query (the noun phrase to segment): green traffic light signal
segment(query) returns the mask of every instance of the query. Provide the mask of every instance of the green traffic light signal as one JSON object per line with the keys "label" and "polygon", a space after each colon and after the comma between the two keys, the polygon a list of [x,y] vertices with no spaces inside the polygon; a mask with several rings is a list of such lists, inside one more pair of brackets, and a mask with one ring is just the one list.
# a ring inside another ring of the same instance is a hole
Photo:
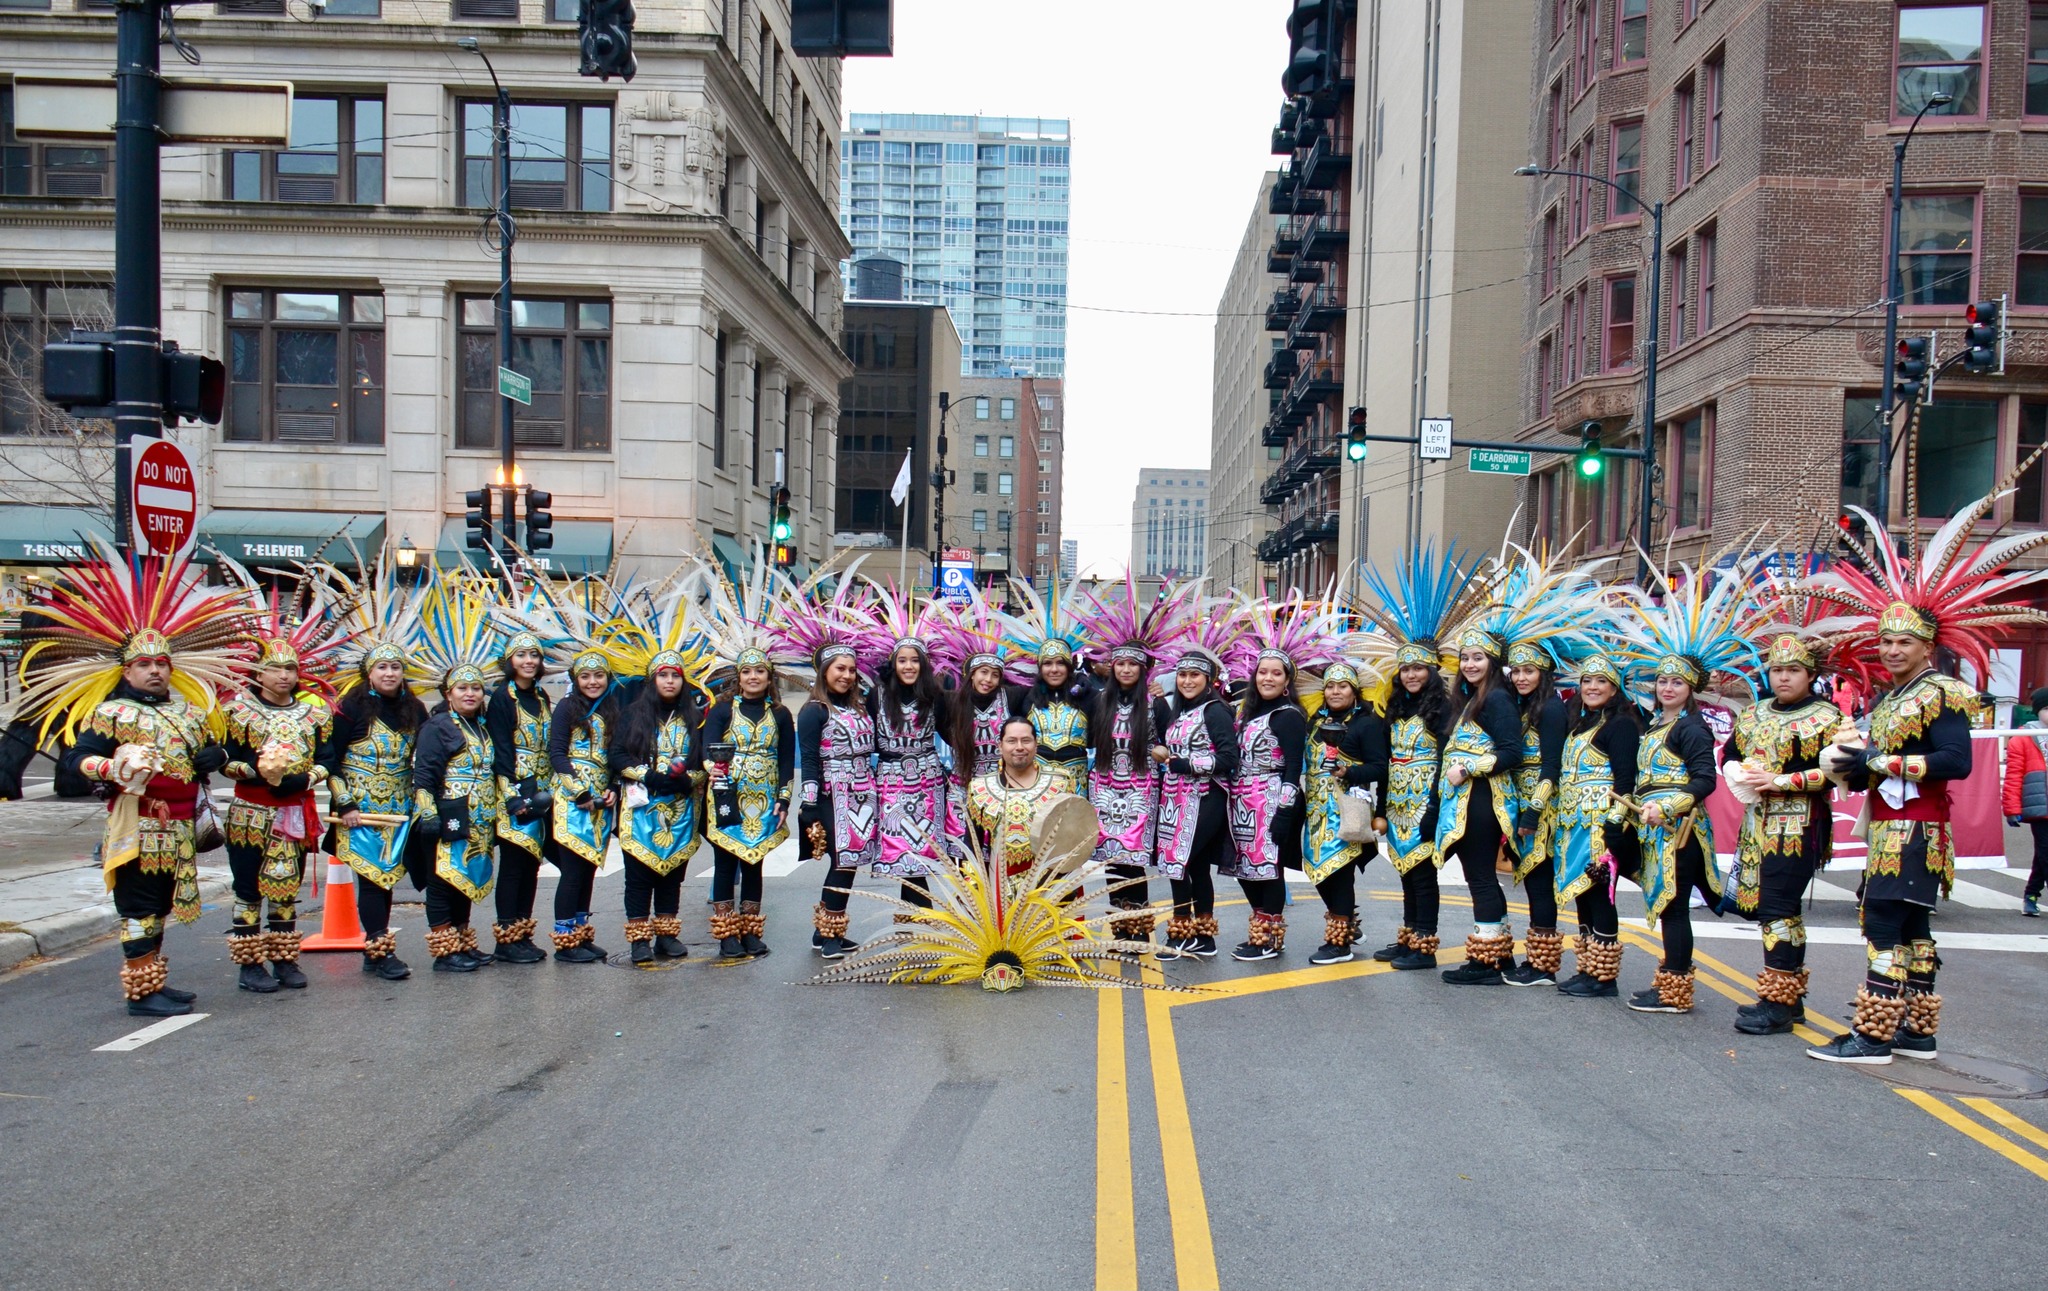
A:
{"label": "green traffic light signal", "polygon": [[1368,443],[1364,439],[1355,437],[1347,440],[1346,453],[1348,460],[1355,462],[1361,462],[1365,460],[1368,454]]}
{"label": "green traffic light signal", "polygon": [[1581,477],[1588,479],[1598,478],[1604,471],[1604,461],[1598,452],[1580,454],[1577,460],[1577,468]]}

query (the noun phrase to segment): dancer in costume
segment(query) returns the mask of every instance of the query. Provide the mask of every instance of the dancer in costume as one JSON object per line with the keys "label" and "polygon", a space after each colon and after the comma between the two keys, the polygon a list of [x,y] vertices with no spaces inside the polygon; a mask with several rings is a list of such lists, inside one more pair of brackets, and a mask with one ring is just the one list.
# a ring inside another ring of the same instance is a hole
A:
{"label": "dancer in costume", "polygon": [[1345,798],[1354,799],[1368,820],[1377,816],[1385,793],[1390,753],[1387,723],[1363,694],[1368,674],[1361,664],[1348,659],[1330,664],[1322,673],[1322,704],[1310,720],[1306,774],[1307,821],[1304,869],[1325,904],[1325,940],[1309,961],[1318,965],[1352,961],[1359,927],[1356,885],[1359,872],[1378,853],[1378,841],[1348,841],[1342,837]]}
{"label": "dancer in costume", "polygon": [[[1865,981],[1857,994],[1852,1031],[1807,1053],[1825,1061],[1880,1065],[1897,1055],[1934,1059],[1941,998],[1935,989],[1938,960],[1929,916],[1936,899],[1953,884],[1950,782],[1967,778],[1974,762],[1969,729],[1980,707],[1974,690],[1934,668],[1936,650],[1949,649],[1981,678],[1991,677],[1990,648],[2009,626],[2048,622],[2048,613],[2014,604],[2016,590],[2042,580],[2045,571],[2006,572],[2010,561],[2048,541],[2048,530],[1971,542],[1976,527],[2041,454],[2038,449],[1990,494],[1961,509],[1920,547],[1916,495],[1909,496],[1903,556],[1889,536],[1861,551],[1862,569],[1843,563],[1809,586],[1812,595],[1846,616],[1842,649],[1875,653],[1892,686],[1872,710],[1867,742],[1844,730],[1822,757],[1830,772],[1869,794],[1868,852],[1861,891],[1861,925],[1868,945]],[[1865,512],[1870,533],[1885,533]]]}
{"label": "dancer in costume", "polygon": [[39,722],[38,740],[57,730],[72,744],[60,761],[60,772],[96,782],[109,797],[99,863],[119,921],[122,987],[129,1014],[148,1018],[189,1014],[193,993],[169,987],[163,944],[166,919],[189,923],[200,917],[194,821],[207,776],[225,765],[226,751],[211,735],[207,719],[218,694],[237,685],[247,603],[233,590],[207,589],[187,561],[129,560],[109,544],[90,537],[91,557],[68,568],[54,585],[37,591],[19,672],[24,685],[16,714]]}
{"label": "dancer in costume", "polygon": [[1579,664],[1577,693],[1568,709],[1568,732],[1562,749],[1553,812],[1550,856],[1557,903],[1574,902],[1579,924],[1575,950],[1575,973],[1556,987],[1561,994],[1579,998],[1615,997],[1622,954],[1614,889],[1617,873],[1636,873],[1636,841],[1623,804],[1634,792],[1641,726],[1636,707],[1626,698],[1624,676],[1608,655],[1594,654]]}
{"label": "dancer in costume", "polygon": [[572,689],[556,706],[550,720],[549,760],[554,776],[553,831],[557,847],[555,862],[562,873],[555,892],[553,941],[556,961],[580,964],[602,962],[608,953],[596,943],[590,916],[596,871],[603,865],[617,826],[618,774],[608,752],[620,718],[618,697],[614,692],[612,666],[602,650],[586,648],[575,656],[570,668]]}
{"label": "dancer in costume", "polygon": [[1390,760],[1383,818],[1376,823],[1403,887],[1403,921],[1394,943],[1376,952],[1375,958],[1407,972],[1436,966],[1440,896],[1436,871],[1441,761],[1453,721],[1450,697],[1441,677],[1441,643],[1447,631],[1484,603],[1486,588],[1452,550],[1439,557],[1429,545],[1399,564],[1391,583],[1375,568],[1367,568],[1366,579],[1375,599],[1361,604],[1360,611],[1397,644],[1393,661],[1396,673],[1388,705]]}
{"label": "dancer in costume", "polygon": [[1016,694],[1005,682],[1002,656],[991,649],[979,649],[965,657],[965,681],[956,693],[950,708],[955,729],[950,740],[957,754],[971,750],[972,756],[958,777],[968,783],[995,770],[1001,764],[1000,731],[1009,718],[1017,714]]}
{"label": "dancer in costume", "polygon": [[1152,721],[1155,743],[1150,756],[1161,769],[1157,864],[1169,879],[1174,909],[1169,925],[1168,946],[1180,953],[1208,958],[1217,954],[1214,873],[1234,863],[1227,788],[1238,772],[1237,724],[1219,687],[1225,671],[1215,647],[1235,635],[1225,619],[1210,617],[1193,630],[1176,663],[1174,693],[1154,702]]}
{"label": "dancer in costume", "polygon": [[939,756],[939,741],[952,731],[947,700],[909,597],[897,598],[891,590],[877,588],[876,630],[861,637],[863,668],[879,679],[866,698],[877,754],[875,777],[879,816],[879,852],[870,869],[874,877],[899,879],[902,899],[913,906],[926,903],[924,877],[941,863],[949,806],[949,778]]}
{"label": "dancer in costume", "polygon": [[875,725],[861,696],[857,656],[853,645],[841,640],[821,648],[813,661],[817,680],[796,721],[801,789],[799,827],[812,856],[828,859],[829,868],[814,915],[816,949],[826,959],[842,958],[856,947],[846,936],[848,893],[859,867],[872,865],[880,856],[878,793],[874,769]]}
{"label": "dancer in costume", "polygon": [[1629,804],[1641,852],[1637,881],[1643,890],[1648,925],[1663,928],[1664,956],[1650,988],[1636,992],[1627,1005],[1640,1012],[1685,1013],[1693,1006],[1694,978],[1690,894],[1698,890],[1710,911],[1720,914],[1721,890],[1706,799],[1717,788],[1714,736],[1698,710],[1697,693],[1718,675],[1752,693],[1761,658],[1741,629],[1755,610],[1747,588],[1754,564],[1744,561],[1722,572],[1682,569],[1677,580],[1653,569],[1653,589],[1627,588],[1630,598],[1615,646],[1617,663],[1653,675],[1654,716],[1639,745],[1634,796]]}
{"label": "dancer in costume", "polygon": [[1024,716],[1014,716],[1005,721],[1000,743],[1001,761],[995,772],[976,778],[968,790],[969,821],[991,865],[1001,865],[1000,873],[1013,879],[1030,872],[1036,860],[1033,840],[1036,825],[1055,801],[1072,795],[1074,789],[1062,771],[1045,767],[1037,757],[1037,728]]}
{"label": "dancer in costume", "polygon": [[[633,964],[687,957],[681,939],[680,896],[685,864],[701,844],[701,791],[704,785],[702,728],[704,720],[698,697],[713,660],[679,640],[682,633],[661,631],[658,621],[650,637],[659,646],[643,660],[626,658],[638,651],[613,643],[612,658],[646,679],[633,699],[623,706],[607,756],[624,784],[618,837],[624,857],[625,934]],[[677,596],[666,603],[672,607],[683,600]]]}
{"label": "dancer in costume", "polygon": [[[395,580],[395,572],[381,556],[375,572],[360,585],[335,566],[320,567],[335,600],[347,607],[344,626],[350,632],[336,659],[344,671],[344,689],[336,708],[330,741],[319,759],[329,788],[331,821],[325,848],[353,871],[357,913],[365,937],[363,971],[393,982],[410,977],[411,969],[396,953],[396,936],[389,930],[393,890],[409,865],[430,864],[433,840],[412,830],[412,774],[418,733],[429,716],[407,680],[407,666],[418,627],[415,607]],[[424,886],[426,874],[419,870],[415,885]]]}
{"label": "dancer in costume", "polygon": [[762,906],[764,859],[787,839],[797,753],[796,724],[779,699],[778,653],[768,626],[778,606],[802,593],[774,579],[765,563],[759,564],[741,600],[715,571],[706,571],[704,581],[710,602],[697,621],[718,664],[714,678],[730,688],[714,702],[706,719],[703,738],[709,783],[705,832],[714,849],[711,926],[721,959],[758,958],[768,955]]}
{"label": "dancer in costume", "polygon": [[473,972],[495,958],[480,949],[471,921],[473,903],[489,897],[493,878],[493,845],[501,811],[495,754],[484,720],[484,706],[503,649],[490,617],[491,592],[468,576],[437,574],[422,601],[420,643],[412,659],[416,676],[434,679],[447,706],[420,727],[412,776],[415,801],[413,829],[433,839],[433,863],[424,887],[427,924],[426,943],[436,972]]}
{"label": "dancer in costume", "polygon": [[548,955],[533,942],[538,927],[533,912],[541,863],[559,859],[553,835],[554,795],[553,770],[549,757],[551,715],[554,703],[543,684],[551,640],[524,622],[512,625],[500,664],[504,680],[492,690],[485,712],[504,811],[498,830],[497,848],[499,864],[493,930],[497,960],[515,964],[543,963]]}
{"label": "dancer in costume", "polygon": [[[230,960],[238,965],[238,988],[256,993],[305,988],[309,982],[298,966],[300,936],[296,928],[296,908],[308,851],[321,837],[319,810],[312,786],[320,752],[332,737],[333,713],[321,692],[331,696],[332,623],[302,596],[294,596],[298,613],[287,613],[274,593],[255,612],[251,626],[256,648],[252,683],[222,706],[227,759],[222,772],[236,784],[225,827],[235,900],[228,940]],[[229,561],[226,567],[253,593],[257,586],[254,578]]]}
{"label": "dancer in costume", "polygon": [[1820,648],[1794,631],[1778,630],[1770,636],[1764,657],[1772,699],[1741,710],[1721,756],[1723,774],[1745,808],[1737,844],[1731,897],[1734,909],[1760,926],[1765,958],[1757,983],[1759,1003],[1750,1010],[1739,1010],[1735,1028],[1749,1035],[1788,1033],[1803,1014],[1808,978],[1805,962],[1806,935],[1800,902],[1816,874],[1825,867],[1832,853],[1833,825],[1830,787],[1819,760],[1846,720],[1838,708],[1814,695],[1814,683],[1822,670]]}
{"label": "dancer in costume", "polygon": [[1089,746],[1088,716],[1097,687],[1094,681],[1079,670],[1079,650],[1084,637],[1082,599],[1072,590],[1048,602],[1029,584],[1012,582],[1013,593],[1024,602],[1025,612],[1015,623],[1012,640],[1018,652],[1036,662],[1037,677],[1018,702],[1018,709],[1031,720],[1038,733],[1040,758],[1049,768],[1064,772],[1071,784],[1086,783]]}
{"label": "dancer in costume", "polygon": [[1466,944],[1466,963],[1441,973],[1449,984],[1500,984],[1513,961],[1513,938],[1497,867],[1505,843],[1511,838],[1522,808],[1514,777],[1524,754],[1521,715],[1503,663],[1507,644],[1485,628],[1467,628],[1458,635],[1458,680],[1455,686],[1456,718],[1442,753],[1435,855],[1439,865],[1456,855],[1471,893],[1474,925]]}

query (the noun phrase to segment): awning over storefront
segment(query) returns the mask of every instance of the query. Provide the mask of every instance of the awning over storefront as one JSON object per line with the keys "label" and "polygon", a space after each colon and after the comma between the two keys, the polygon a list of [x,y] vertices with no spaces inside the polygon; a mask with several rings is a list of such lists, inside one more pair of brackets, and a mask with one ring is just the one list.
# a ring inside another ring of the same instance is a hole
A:
{"label": "awning over storefront", "polygon": [[93,535],[112,541],[111,523],[93,511],[72,507],[10,505],[0,507],[0,564],[62,565],[83,559],[90,553],[80,535]]}
{"label": "awning over storefront", "polygon": [[714,531],[711,539],[715,555],[729,581],[736,586],[743,584],[747,571],[751,568],[752,560],[746,551],[736,539]]}
{"label": "awning over storefront", "polygon": [[[533,562],[556,578],[606,574],[612,561],[614,533],[613,524],[607,521],[564,520],[555,521],[552,531],[555,541],[552,547],[531,557]],[[445,519],[437,542],[436,559],[444,568],[458,565],[465,556],[480,557],[481,553],[467,553],[465,521],[461,516]]]}
{"label": "awning over storefront", "polygon": [[344,568],[356,568],[359,559],[373,562],[384,543],[386,520],[382,514],[247,510],[215,510],[199,522],[197,560],[213,562],[213,547],[232,559],[250,568],[286,568],[298,562],[323,560]]}

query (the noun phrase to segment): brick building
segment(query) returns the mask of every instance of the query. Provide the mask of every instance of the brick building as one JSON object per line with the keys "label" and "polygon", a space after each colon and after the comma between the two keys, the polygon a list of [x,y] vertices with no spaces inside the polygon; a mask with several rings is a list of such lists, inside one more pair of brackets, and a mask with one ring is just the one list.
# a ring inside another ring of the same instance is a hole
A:
{"label": "brick building", "polygon": [[[1956,354],[1968,302],[2008,295],[2014,340],[2003,377],[1943,373],[1923,418],[1916,476],[1925,529],[1993,484],[2048,435],[2048,86],[2048,12],[2020,0],[1936,6],[1868,0],[1541,0],[1536,19],[1530,158],[1540,165],[1607,176],[1665,209],[1662,319],[1649,319],[1650,217],[1600,184],[1547,175],[1530,183],[1522,436],[1552,443],[1585,420],[1599,420],[1609,445],[1639,446],[1645,327],[1659,326],[1655,545],[1690,560],[1763,529],[1795,542],[1826,532],[1842,503],[1874,504],[1892,144],[1936,90],[1954,96],[1923,119],[1906,158],[1901,335],[1937,333],[1937,355]],[[1634,540],[1638,477],[1620,461],[1589,487],[1555,461],[1524,485],[1524,522],[1540,536],[1619,554]],[[1994,516],[2021,527],[2048,521],[2048,479],[2037,465]],[[2020,692],[2048,678],[2048,652],[2028,640]],[[1908,466],[1895,462],[1892,513],[1901,511]]]}
{"label": "brick building", "polygon": [[1046,587],[1060,572],[1062,530],[1064,392],[1062,379],[1031,377],[953,377],[939,383],[949,388],[956,409],[949,419],[949,485],[946,505],[944,546],[975,551],[983,584],[998,587],[1006,574]]}

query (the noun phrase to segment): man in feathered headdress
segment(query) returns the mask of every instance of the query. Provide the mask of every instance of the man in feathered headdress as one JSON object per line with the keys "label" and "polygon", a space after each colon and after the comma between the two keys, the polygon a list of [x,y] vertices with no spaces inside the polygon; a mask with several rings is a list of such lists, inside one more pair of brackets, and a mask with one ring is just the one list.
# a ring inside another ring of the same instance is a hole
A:
{"label": "man in feathered headdress", "polygon": [[25,688],[19,711],[41,716],[43,735],[58,725],[75,743],[62,760],[62,770],[105,784],[110,801],[100,860],[120,923],[123,989],[131,1015],[166,1018],[191,1012],[192,993],[169,988],[162,944],[166,917],[189,923],[200,917],[194,824],[206,776],[222,767],[228,755],[209,730],[208,717],[218,691],[234,686],[246,605],[237,592],[205,589],[187,562],[130,561],[104,543],[94,542],[95,558],[75,566],[34,606],[47,625],[30,631],[21,667]]}

